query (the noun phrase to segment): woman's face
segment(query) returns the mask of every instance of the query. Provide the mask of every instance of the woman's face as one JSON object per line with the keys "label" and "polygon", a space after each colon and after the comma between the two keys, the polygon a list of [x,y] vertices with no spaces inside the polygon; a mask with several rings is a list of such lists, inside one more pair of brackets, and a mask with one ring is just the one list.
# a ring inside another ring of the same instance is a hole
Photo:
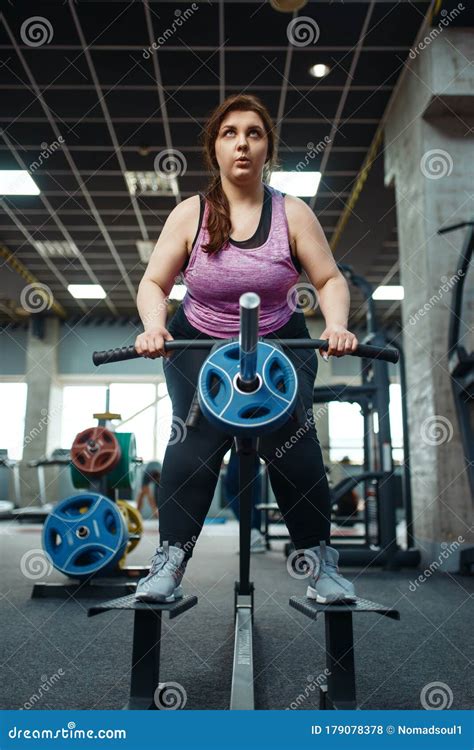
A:
{"label": "woman's face", "polygon": [[[264,165],[267,158],[268,138],[265,132],[263,122],[259,115],[252,111],[233,111],[228,113],[222,122],[215,143],[215,151],[221,174],[231,181],[241,183],[261,179]],[[237,161],[245,156],[246,161]]]}

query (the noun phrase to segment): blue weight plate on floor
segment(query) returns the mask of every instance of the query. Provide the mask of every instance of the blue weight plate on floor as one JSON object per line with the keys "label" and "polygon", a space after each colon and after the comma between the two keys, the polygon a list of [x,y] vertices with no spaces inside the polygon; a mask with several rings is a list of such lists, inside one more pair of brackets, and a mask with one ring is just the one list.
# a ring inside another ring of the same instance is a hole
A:
{"label": "blue weight plate on floor", "polygon": [[47,518],[43,528],[43,547],[48,558],[56,569],[71,577],[82,578],[113,569],[126,551],[129,535],[123,516],[116,504],[104,496],[96,493],[86,493],[68,497],[59,503]]}
{"label": "blue weight plate on floor", "polygon": [[296,403],[298,381],[295,369],[290,359],[278,348],[263,342],[258,342],[257,353],[257,372],[259,379],[259,388],[250,394],[237,389],[236,383],[240,369],[239,344],[235,341],[220,347],[207,358],[200,371],[198,379],[198,395],[201,411],[210,422],[225,432],[241,436],[257,436],[274,431],[286,422]]}

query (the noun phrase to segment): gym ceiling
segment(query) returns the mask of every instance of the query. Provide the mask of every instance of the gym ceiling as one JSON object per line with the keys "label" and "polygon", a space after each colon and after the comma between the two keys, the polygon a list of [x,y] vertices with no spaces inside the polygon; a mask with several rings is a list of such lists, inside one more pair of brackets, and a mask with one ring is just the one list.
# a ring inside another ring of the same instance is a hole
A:
{"label": "gym ceiling", "polygon": [[[146,2],[110,2],[4,3],[0,23],[1,64],[0,69],[0,170],[27,169],[40,189],[40,195],[3,197],[0,224],[0,316],[5,323],[25,319],[20,303],[22,288],[34,278],[51,289],[57,310],[67,318],[136,316],[135,294],[150,251],[170,210],[182,199],[205,189],[206,179],[199,142],[206,115],[227,95],[245,90],[264,99],[278,127],[280,169],[293,171],[308,152],[308,143],[319,144],[329,137],[329,145],[311,158],[309,169],[323,171],[317,197],[305,199],[314,209],[339,261],[351,264],[374,283],[399,284],[396,215],[393,191],[383,183],[383,121],[391,95],[406,66],[407,55],[431,6],[429,2],[391,2],[311,1],[296,14],[278,12],[264,1]],[[155,172],[155,158],[170,148],[178,153],[177,193],[166,196],[146,193],[130,195],[125,172]],[[108,294],[104,300],[75,300],[67,290],[67,284],[100,283]],[[296,45],[289,42],[288,23],[303,16],[313,40]],[[28,38],[24,23],[36,15],[43,19],[42,44]],[[400,302],[380,302],[382,318],[395,325],[400,315]],[[317,63],[330,66],[330,73],[321,79],[310,76],[307,70]],[[456,4],[437,1],[432,7],[434,21]],[[361,298],[353,289],[353,312],[360,310]],[[373,165],[361,178],[361,169],[368,159]],[[358,190],[359,198],[349,211],[348,202]]]}

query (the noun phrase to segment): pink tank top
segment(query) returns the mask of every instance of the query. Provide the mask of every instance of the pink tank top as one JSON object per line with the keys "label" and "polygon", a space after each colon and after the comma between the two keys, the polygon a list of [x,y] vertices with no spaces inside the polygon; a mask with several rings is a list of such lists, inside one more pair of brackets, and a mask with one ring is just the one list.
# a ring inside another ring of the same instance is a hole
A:
{"label": "pink tank top", "polygon": [[[209,207],[206,201],[201,228],[195,240],[188,264],[181,275],[187,291],[182,303],[185,314],[192,326],[212,337],[225,339],[239,334],[239,297],[246,292],[256,292],[261,300],[259,327],[259,335],[264,336],[280,328],[289,320],[295,309],[292,303],[296,295],[288,297],[290,289],[297,283],[300,275],[296,260],[291,254],[288,227],[284,204],[284,194],[268,185],[263,185],[272,198],[268,203],[271,210],[271,220],[268,234],[257,247],[240,247],[252,240],[236,243],[230,241],[228,246],[212,256],[202,250],[202,244],[208,243],[207,220]],[[265,201],[259,226],[254,237],[260,236],[264,215]]]}

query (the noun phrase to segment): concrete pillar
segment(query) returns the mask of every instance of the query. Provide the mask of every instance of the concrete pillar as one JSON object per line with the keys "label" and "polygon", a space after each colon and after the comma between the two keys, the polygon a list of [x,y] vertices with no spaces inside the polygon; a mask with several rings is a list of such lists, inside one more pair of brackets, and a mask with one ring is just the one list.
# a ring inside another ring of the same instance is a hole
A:
{"label": "concrete pillar", "polygon": [[[35,331],[36,326],[30,325],[28,335],[26,361],[26,381],[28,387],[25,420],[24,445],[23,457],[20,468],[21,506],[40,505],[40,496],[37,470],[28,467],[28,462],[43,457],[53,449],[59,446],[62,404],[62,392],[57,380],[57,357],[60,327],[58,318],[48,318],[40,322],[39,331]],[[56,484],[57,468],[45,470],[46,502],[57,501]],[[42,330],[42,336],[34,335]]]}
{"label": "concrete pillar", "polygon": [[[426,564],[432,562],[448,544],[462,538],[466,546],[472,544],[472,506],[447,363],[447,342],[452,290],[464,235],[462,230],[441,237],[435,234],[440,227],[473,218],[474,157],[474,68],[470,62],[474,45],[474,30],[467,28],[445,28],[421,49],[412,51],[410,67],[390,110],[385,132],[385,181],[387,186],[394,184],[396,196],[401,280],[405,293],[402,310],[407,371],[408,400],[415,537]],[[456,570],[459,550],[443,562],[442,570]]]}

